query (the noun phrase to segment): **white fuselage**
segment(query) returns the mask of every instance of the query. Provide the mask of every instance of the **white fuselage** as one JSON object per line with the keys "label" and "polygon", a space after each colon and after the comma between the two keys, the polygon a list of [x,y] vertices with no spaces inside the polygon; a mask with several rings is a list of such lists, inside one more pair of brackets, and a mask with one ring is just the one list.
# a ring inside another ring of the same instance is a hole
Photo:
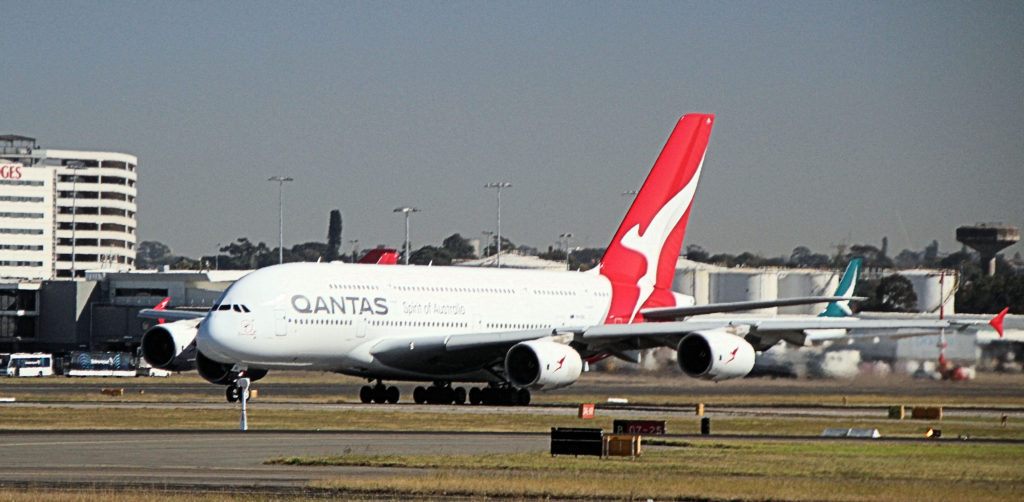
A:
{"label": "white fuselage", "polygon": [[606,277],[595,273],[545,271],[327,263],[294,263],[263,268],[247,275],[229,287],[199,328],[196,340],[199,351],[213,360],[268,369],[317,369],[364,375],[369,374],[397,377],[430,377],[382,368],[369,353],[373,346],[387,338],[400,338],[414,344],[417,337],[585,327],[603,323],[608,313],[612,288]]}

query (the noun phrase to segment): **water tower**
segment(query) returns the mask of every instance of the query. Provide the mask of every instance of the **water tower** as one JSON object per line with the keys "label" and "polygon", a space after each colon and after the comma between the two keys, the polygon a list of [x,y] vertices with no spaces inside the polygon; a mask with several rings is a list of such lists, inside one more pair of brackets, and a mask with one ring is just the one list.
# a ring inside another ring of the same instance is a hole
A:
{"label": "water tower", "polygon": [[982,267],[987,269],[989,276],[994,276],[996,268],[995,254],[1003,249],[1016,243],[1020,240],[1019,228],[995,223],[971,225],[957,228],[955,237],[958,241],[980,253],[981,257]]}

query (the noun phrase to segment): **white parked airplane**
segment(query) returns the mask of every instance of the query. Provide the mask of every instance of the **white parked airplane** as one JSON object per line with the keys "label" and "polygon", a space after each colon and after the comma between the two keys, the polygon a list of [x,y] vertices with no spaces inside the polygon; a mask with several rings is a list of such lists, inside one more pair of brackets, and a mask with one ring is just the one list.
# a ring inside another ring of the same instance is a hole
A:
{"label": "white parked airplane", "polygon": [[[756,353],[782,340],[803,343],[808,329],[920,328],[937,330],[952,325],[946,321],[869,321],[846,317],[776,318],[752,315],[733,316],[709,315],[776,306],[849,300],[850,296],[801,298],[695,306],[693,298],[673,292],[670,287],[715,116],[694,113],[680,119],[597,268],[587,273],[332,263],[291,263],[258,269],[233,283],[207,313],[160,310],[143,311],[142,316],[179,320],[150,328],[141,339],[144,358],[155,368],[181,370],[195,367],[211,383],[227,385],[228,401],[239,399],[240,391],[234,382],[243,375],[255,380],[271,369],[301,369],[331,371],[364,377],[376,385],[362,387],[362,402],[398,402],[398,387],[383,385],[384,380],[432,382],[414,391],[415,402],[447,403],[528,404],[531,390],[561,388],[577,381],[586,361],[637,349],[666,346],[677,349],[679,365],[688,376],[714,380],[742,377],[751,371]],[[483,383],[467,392],[463,387],[452,387],[453,382]]]}

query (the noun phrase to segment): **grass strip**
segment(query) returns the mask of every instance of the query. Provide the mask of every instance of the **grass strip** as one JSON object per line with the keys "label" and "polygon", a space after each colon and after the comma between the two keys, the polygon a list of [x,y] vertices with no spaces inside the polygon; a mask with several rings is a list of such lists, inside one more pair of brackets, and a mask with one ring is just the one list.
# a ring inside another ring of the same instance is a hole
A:
{"label": "grass strip", "polygon": [[[250,430],[398,431],[548,432],[551,427],[594,427],[612,431],[613,417],[604,417],[583,421],[572,415],[477,413],[460,413],[389,411],[380,407],[371,407],[366,410],[330,410],[260,409],[254,404],[247,413]],[[49,430],[72,429],[97,430],[237,430],[240,416],[239,409],[225,406],[221,409],[167,408],[75,408],[56,404],[52,406],[0,407],[0,428],[11,430]],[[722,435],[783,436],[819,436],[826,428],[847,428],[878,429],[883,437],[923,437],[928,428],[941,429],[945,438],[969,435],[973,439],[1024,439],[1024,423],[1012,422],[1004,427],[995,413],[966,419],[933,421],[851,417],[794,417],[758,416],[716,417],[711,420],[712,433]],[[668,432],[675,434],[697,434],[700,430],[700,419],[692,418],[666,420]],[[636,419],[658,419],[657,415],[643,414]]]}
{"label": "grass strip", "polygon": [[401,474],[377,479],[350,477],[324,480],[314,484],[318,487],[357,491],[381,491],[412,496],[451,494],[475,497],[681,499],[874,501],[881,500],[963,501],[968,500],[1021,500],[1024,495],[1024,476],[1017,467],[1024,458],[1024,450],[1015,446],[957,443],[888,443],[884,442],[812,443],[796,441],[699,441],[683,447],[648,449],[639,460],[552,456],[545,453],[503,455],[407,456],[368,457],[282,458],[267,461],[278,464],[429,468],[431,474]]}

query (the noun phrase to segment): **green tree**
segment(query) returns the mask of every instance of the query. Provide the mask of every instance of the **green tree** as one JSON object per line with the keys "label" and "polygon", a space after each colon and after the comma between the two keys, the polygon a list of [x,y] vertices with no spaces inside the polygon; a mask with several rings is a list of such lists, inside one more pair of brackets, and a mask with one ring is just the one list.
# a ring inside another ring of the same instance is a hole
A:
{"label": "green tree", "polygon": [[254,244],[245,237],[240,237],[235,241],[221,248],[221,252],[227,253],[227,264],[221,259],[220,268],[227,269],[241,270],[258,268],[272,264],[277,262],[277,253],[272,253],[265,243]]}
{"label": "green tree", "polygon": [[409,259],[409,264],[426,265],[450,265],[452,262],[452,256],[448,250],[444,248],[440,248],[433,246],[425,246],[412,252]]}
{"label": "green tree", "polygon": [[709,253],[705,249],[700,246],[695,244],[691,244],[686,246],[684,255],[686,259],[698,262],[708,262],[710,258]]}
{"label": "green tree", "polygon": [[913,286],[909,279],[897,274],[892,274],[879,280],[859,281],[855,290],[855,295],[867,297],[867,300],[860,303],[858,310],[890,312],[914,312],[917,308],[917,299],[916,294],[913,290]]}
{"label": "green tree", "polygon": [[155,269],[166,264],[174,258],[170,247],[158,241],[141,241],[136,247],[136,259],[135,266],[139,269]]}
{"label": "green tree", "polygon": [[340,210],[335,209],[330,212],[326,249],[323,258],[327,261],[334,261],[338,259],[342,240],[342,218]]}
{"label": "green tree", "polygon": [[449,254],[452,259],[469,259],[475,257],[473,246],[459,234],[455,233],[444,240],[442,246]]}

